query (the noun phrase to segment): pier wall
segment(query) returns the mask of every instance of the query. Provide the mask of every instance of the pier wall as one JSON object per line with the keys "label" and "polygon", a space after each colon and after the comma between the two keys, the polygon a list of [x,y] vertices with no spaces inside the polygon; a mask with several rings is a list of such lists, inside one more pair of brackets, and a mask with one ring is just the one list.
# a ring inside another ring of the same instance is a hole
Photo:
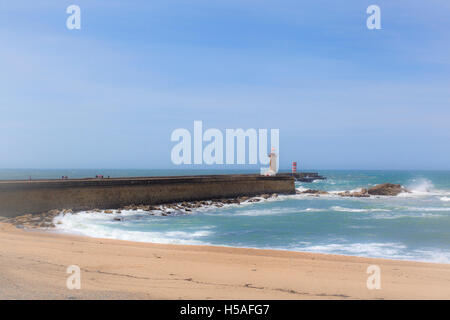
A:
{"label": "pier wall", "polygon": [[138,205],[142,204],[147,205],[187,201],[204,200],[223,198],[231,198],[241,196],[251,196],[268,193],[291,194],[295,193],[294,178],[285,176],[265,177],[258,175],[219,175],[215,176],[194,176],[131,178],[91,179],[20,181],[0,181],[0,217],[13,217],[21,215],[41,213],[56,209],[89,210],[97,208],[102,209],[112,209],[134,204]]}

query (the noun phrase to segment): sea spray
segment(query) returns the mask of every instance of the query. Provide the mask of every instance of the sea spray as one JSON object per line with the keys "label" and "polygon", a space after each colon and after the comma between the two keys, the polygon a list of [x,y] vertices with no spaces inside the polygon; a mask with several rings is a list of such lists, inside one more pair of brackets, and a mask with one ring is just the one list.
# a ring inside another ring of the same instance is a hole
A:
{"label": "sea spray", "polygon": [[434,187],[433,183],[429,180],[424,178],[419,178],[421,179],[415,179],[405,187],[410,191],[414,193],[430,193],[434,188]]}

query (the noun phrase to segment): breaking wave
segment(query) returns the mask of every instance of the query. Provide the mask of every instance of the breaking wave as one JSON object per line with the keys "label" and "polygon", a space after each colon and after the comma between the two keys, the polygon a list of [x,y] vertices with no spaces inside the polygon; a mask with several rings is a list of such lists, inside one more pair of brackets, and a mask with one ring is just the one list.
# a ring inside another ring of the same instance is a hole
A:
{"label": "breaking wave", "polygon": [[338,206],[334,206],[329,209],[333,211],[344,212],[383,212],[389,212],[392,210],[387,209],[375,208],[367,209],[361,208],[363,209],[347,208]]}
{"label": "breaking wave", "polygon": [[313,246],[295,247],[296,251],[316,252],[328,254],[333,254],[382,258],[419,261],[441,263],[450,263],[450,252],[441,250],[426,250],[422,249],[412,250],[408,250],[407,246],[400,243],[356,243],[336,244],[313,245]]}
{"label": "breaking wave", "polygon": [[[98,238],[113,239],[141,242],[146,242],[168,244],[181,244],[206,245],[210,243],[201,240],[201,239],[212,235],[211,226],[203,226],[200,230],[178,231],[142,231],[136,230],[132,227],[133,222],[113,222],[110,214],[98,213],[94,214],[90,213],[82,212],[77,214],[67,214],[63,216],[59,216],[55,218],[56,230],[62,232]],[[145,212],[135,213],[126,212],[124,216],[147,214]]]}
{"label": "breaking wave", "polygon": [[412,182],[406,185],[406,188],[413,193],[430,193],[434,188],[434,186],[432,182],[427,179],[420,178],[422,179],[417,179],[412,180]]}

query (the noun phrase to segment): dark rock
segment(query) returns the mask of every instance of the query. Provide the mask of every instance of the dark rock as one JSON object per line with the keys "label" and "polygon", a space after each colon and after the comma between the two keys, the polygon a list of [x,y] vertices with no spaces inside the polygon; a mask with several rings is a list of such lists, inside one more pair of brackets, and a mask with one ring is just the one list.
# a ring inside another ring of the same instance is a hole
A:
{"label": "dark rock", "polygon": [[353,193],[349,191],[345,191],[345,192],[338,193],[339,196],[346,197],[369,197],[371,196],[367,193],[367,189],[364,188],[360,190],[362,191],[357,192],[353,192]]}
{"label": "dark rock", "polygon": [[355,192],[350,195],[353,197],[369,197],[371,196],[367,193],[367,189],[363,188],[360,192]]}
{"label": "dark rock", "polygon": [[319,190],[309,189],[307,190],[299,193],[304,194],[313,194],[317,195],[322,194],[328,194],[328,192],[327,191]]}
{"label": "dark rock", "polygon": [[371,188],[367,191],[368,194],[373,195],[392,196],[396,196],[401,193],[404,192],[409,192],[404,187],[399,184],[384,183],[384,184],[377,185]]}

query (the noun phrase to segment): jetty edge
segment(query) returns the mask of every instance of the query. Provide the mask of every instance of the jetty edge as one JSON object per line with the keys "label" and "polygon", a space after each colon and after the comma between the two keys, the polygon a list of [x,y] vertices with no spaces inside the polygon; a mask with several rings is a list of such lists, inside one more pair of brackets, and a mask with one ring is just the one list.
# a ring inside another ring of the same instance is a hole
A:
{"label": "jetty edge", "polygon": [[293,176],[281,175],[267,177],[255,174],[228,174],[224,175],[169,176],[159,177],[104,178],[29,180],[0,180],[0,216],[10,218],[27,214],[38,214],[52,210],[70,209],[75,211],[92,210],[97,208],[106,209],[113,209],[130,205],[154,205],[179,202],[231,198],[246,196],[256,196],[262,194],[295,194],[295,181]]}
{"label": "jetty edge", "polygon": [[280,172],[276,174],[278,175],[276,176],[291,176],[296,180],[294,181],[304,182],[308,182],[308,183],[312,182],[316,180],[326,180],[326,177],[320,175],[316,172]]}

